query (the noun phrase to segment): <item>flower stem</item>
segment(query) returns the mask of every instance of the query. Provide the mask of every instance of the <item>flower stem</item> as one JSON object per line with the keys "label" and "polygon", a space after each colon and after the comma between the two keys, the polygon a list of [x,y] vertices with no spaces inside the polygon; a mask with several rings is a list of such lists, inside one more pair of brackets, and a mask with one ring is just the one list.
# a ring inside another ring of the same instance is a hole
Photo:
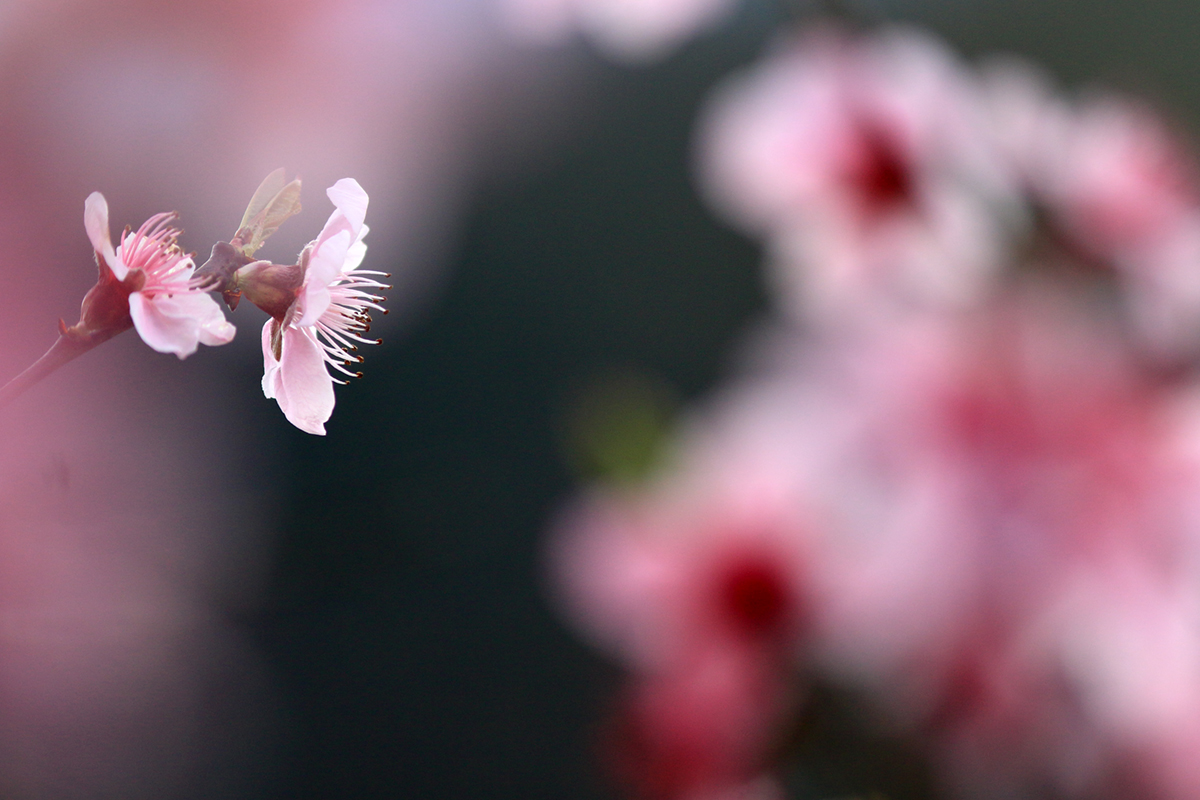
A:
{"label": "flower stem", "polygon": [[62,331],[54,344],[33,364],[0,388],[0,409],[5,406],[35,384],[78,356],[86,352],[110,337],[94,337],[72,335],[68,328]]}

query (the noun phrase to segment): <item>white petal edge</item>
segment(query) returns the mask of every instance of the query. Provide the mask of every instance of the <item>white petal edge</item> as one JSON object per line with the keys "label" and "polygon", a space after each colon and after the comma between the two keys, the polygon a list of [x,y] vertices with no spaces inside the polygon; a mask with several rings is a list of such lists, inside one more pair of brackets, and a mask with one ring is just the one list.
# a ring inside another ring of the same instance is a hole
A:
{"label": "white petal edge", "polygon": [[99,191],[91,193],[86,199],[84,217],[85,229],[95,251],[99,253],[118,280],[124,280],[128,271],[124,264],[118,259],[111,242],[107,201]]}
{"label": "white petal edge", "polygon": [[275,399],[277,394],[277,387],[278,373],[280,364],[274,357],[271,347],[271,330],[274,320],[269,318],[262,329],[262,346],[264,361],[264,373],[262,381],[262,387],[264,395],[267,399]]}
{"label": "white petal edge", "polygon": [[351,246],[355,238],[346,221],[339,217],[323,230],[311,253],[305,276],[305,285],[327,286],[341,275]]}
{"label": "white petal edge", "polygon": [[363,240],[369,231],[369,226],[363,225],[355,242],[349,249],[346,255],[342,270],[343,274],[358,269],[365,257],[367,250],[367,246]]}
{"label": "white petal edge", "polygon": [[327,189],[327,195],[338,211],[342,213],[351,226],[355,239],[359,238],[358,234],[363,225],[369,201],[367,193],[355,179],[349,178],[343,178]]}
{"label": "white petal edge", "polygon": [[274,357],[271,346],[271,328],[275,321],[269,318],[262,329],[262,345],[264,360],[264,374],[262,382],[263,395],[268,399],[276,399],[278,374],[280,364]]}

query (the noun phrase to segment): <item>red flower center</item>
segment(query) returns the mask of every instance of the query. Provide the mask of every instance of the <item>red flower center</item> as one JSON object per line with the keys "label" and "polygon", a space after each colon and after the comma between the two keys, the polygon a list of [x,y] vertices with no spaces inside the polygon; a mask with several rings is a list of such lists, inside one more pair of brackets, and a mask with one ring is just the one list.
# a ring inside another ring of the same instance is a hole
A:
{"label": "red flower center", "polygon": [[761,637],[779,633],[791,615],[792,599],[789,584],[778,565],[764,558],[744,558],[737,561],[724,573],[719,590],[719,600],[722,612],[738,632],[755,637]]}
{"label": "red flower center", "polygon": [[916,189],[912,168],[894,137],[876,125],[863,124],[860,133],[860,144],[857,159],[851,169],[850,180],[868,216],[876,216],[893,210],[898,206],[911,204]]}

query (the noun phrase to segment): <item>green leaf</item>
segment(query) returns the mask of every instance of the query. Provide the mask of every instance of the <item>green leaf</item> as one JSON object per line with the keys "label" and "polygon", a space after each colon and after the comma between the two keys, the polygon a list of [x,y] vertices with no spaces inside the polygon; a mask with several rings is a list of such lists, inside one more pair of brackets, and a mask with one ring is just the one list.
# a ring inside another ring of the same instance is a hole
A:
{"label": "green leaf", "polygon": [[285,171],[281,168],[274,171],[263,180],[251,199],[238,230],[231,243],[247,257],[252,257],[267,239],[289,218],[300,212],[301,180],[297,178],[290,182],[285,182]]}
{"label": "green leaf", "polygon": [[662,381],[634,373],[617,373],[591,380],[574,401],[565,420],[565,450],[568,461],[580,477],[615,484],[636,483],[649,477],[662,465],[674,441],[674,422],[677,410],[674,394]]}

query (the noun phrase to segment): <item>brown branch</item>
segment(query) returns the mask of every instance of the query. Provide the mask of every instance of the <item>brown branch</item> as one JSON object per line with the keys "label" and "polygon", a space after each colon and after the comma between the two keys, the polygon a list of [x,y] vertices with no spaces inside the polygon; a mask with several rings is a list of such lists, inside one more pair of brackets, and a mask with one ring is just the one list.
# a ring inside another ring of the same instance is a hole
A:
{"label": "brown branch", "polygon": [[116,334],[110,333],[90,336],[77,334],[74,329],[69,329],[60,320],[60,335],[56,341],[40,359],[0,388],[0,409],[5,406],[38,382],[62,366]]}

